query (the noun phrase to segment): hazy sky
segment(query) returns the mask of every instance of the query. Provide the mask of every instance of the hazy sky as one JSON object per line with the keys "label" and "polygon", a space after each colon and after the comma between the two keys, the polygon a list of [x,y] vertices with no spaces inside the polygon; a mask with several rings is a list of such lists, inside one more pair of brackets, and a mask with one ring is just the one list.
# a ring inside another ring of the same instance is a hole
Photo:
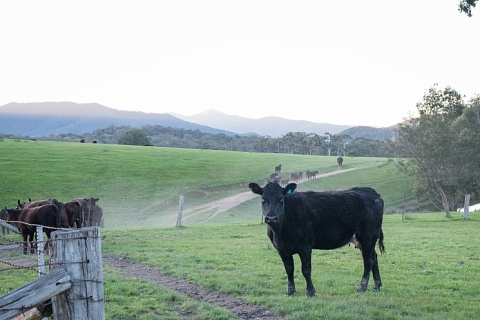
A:
{"label": "hazy sky", "polygon": [[273,116],[337,124],[387,126],[397,123],[416,110],[416,104],[435,82],[441,88],[451,86],[469,99],[480,92],[480,8],[474,8],[472,19],[457,10],[457,0],[352,1],[207,1],[120,1],[8,1],[0,2],[0,105],[13,102],[71,101],[81,103],[95,102],[116,109],[161,113],[172,112],[189,115],[212,109],[229,114],[255,118]]}

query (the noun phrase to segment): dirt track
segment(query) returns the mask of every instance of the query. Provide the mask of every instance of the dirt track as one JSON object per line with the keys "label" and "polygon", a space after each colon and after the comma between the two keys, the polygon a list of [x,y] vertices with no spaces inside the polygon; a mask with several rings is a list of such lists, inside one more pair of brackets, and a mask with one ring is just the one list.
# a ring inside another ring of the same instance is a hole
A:
{"label": "dirt track", "polygon": [[[247,191],[242,193],[200,205],[190,208],[184,211],[183,218],[184,221],[196,215],[200,214],[204,212],[213,212],[204,222],[211,220],[220,214],[244,202],[252,199],[258,196],[250,191]],[[317,175],[315,179],[318,179],[330,176],[350,172],[359,168],[349,168],[351,169],[338,170],[325,173]],[[298,184],[308,181],[306,178],[296,182]]]}

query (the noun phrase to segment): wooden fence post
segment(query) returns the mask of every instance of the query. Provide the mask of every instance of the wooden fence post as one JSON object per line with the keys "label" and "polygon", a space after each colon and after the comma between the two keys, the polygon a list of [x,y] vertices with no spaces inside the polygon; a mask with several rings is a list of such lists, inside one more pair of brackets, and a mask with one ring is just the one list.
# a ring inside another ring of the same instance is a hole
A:
{"label": "wooden fence post", "polygon": [[177,218],[176,227],[180,227],[181,226],[181,222],[183,214],[184,204],[184,196],[180,196],[179,201],[179,209]]}
{"label": "wooden fence post", "polygon": [[85,228],[66,231],[56,231],[52,233],[52,238],[53,246],[51,258],[51,269],[60,268],[64,268],[70,277],[73,284],[71,288],[52,298],[52,302],[53,314],[55,319],[72,319],[76,320],[105,319],[104,300],[103,265],[101,249],[100,227],[89,227]]}

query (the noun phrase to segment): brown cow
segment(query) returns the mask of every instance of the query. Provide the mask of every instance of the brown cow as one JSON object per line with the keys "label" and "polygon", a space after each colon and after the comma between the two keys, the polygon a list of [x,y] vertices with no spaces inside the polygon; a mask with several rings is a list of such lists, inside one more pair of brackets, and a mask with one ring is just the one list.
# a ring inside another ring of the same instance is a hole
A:
{"label": "brown cow", "polygon": [[18,209],[7,209],[7,214],[8,216],[7,221],[18,221],[17,226],[23,238],[24,245],[23,248],[23,253],[27,254],[28,243],[27,242],[27,237],[31,247],[31,253],[34,254],[34,237],[36,233],[36,226],[39,225],[44,226],[44,231],[47,236],[47,242],[46,249],[49,245],[51,232],[58,228],[63,227],[61,210],[55,204],[47,204],[30,208]]}
{"label": "brown cow", "polygon": [[66,228],[70,228],[68,218],[66,212],[64,203],[60,202],[56,199],[40,200],[35,201],[31,201],[29,198],[29,202],[25,204],[24,208],[32,208],[48,204],[52,204],[56,206],[60,211],[61,223],[61,227]]}

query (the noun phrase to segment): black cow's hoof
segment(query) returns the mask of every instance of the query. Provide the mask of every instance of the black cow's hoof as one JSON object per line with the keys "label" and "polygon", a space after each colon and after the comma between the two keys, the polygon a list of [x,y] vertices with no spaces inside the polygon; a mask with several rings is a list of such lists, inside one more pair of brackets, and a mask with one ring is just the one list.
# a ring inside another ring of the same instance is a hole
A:
{"label": "black cow's hoof", "polygon": [[363,284],[361,284],[357,290],[357,292],[365,292],[367,289],[367,285]]}
{"label": "black cow's hoof", "polygon": [[295,293],[295,289],[291,290],[293,289],[288,289],[286,293],[286,296],[293,296]]}
{"label": "black cow's hoof", "polygon": [[316,291],[308,291],[307,289],[306,295],[309,297],[315,297],[315,295]]}
{"label": "black cow's hoof", "polygon": [[380,291],[380,287],[382,286],[382,282],[380,281],[375,281],[375,283],[373,289],[375,292]]}

